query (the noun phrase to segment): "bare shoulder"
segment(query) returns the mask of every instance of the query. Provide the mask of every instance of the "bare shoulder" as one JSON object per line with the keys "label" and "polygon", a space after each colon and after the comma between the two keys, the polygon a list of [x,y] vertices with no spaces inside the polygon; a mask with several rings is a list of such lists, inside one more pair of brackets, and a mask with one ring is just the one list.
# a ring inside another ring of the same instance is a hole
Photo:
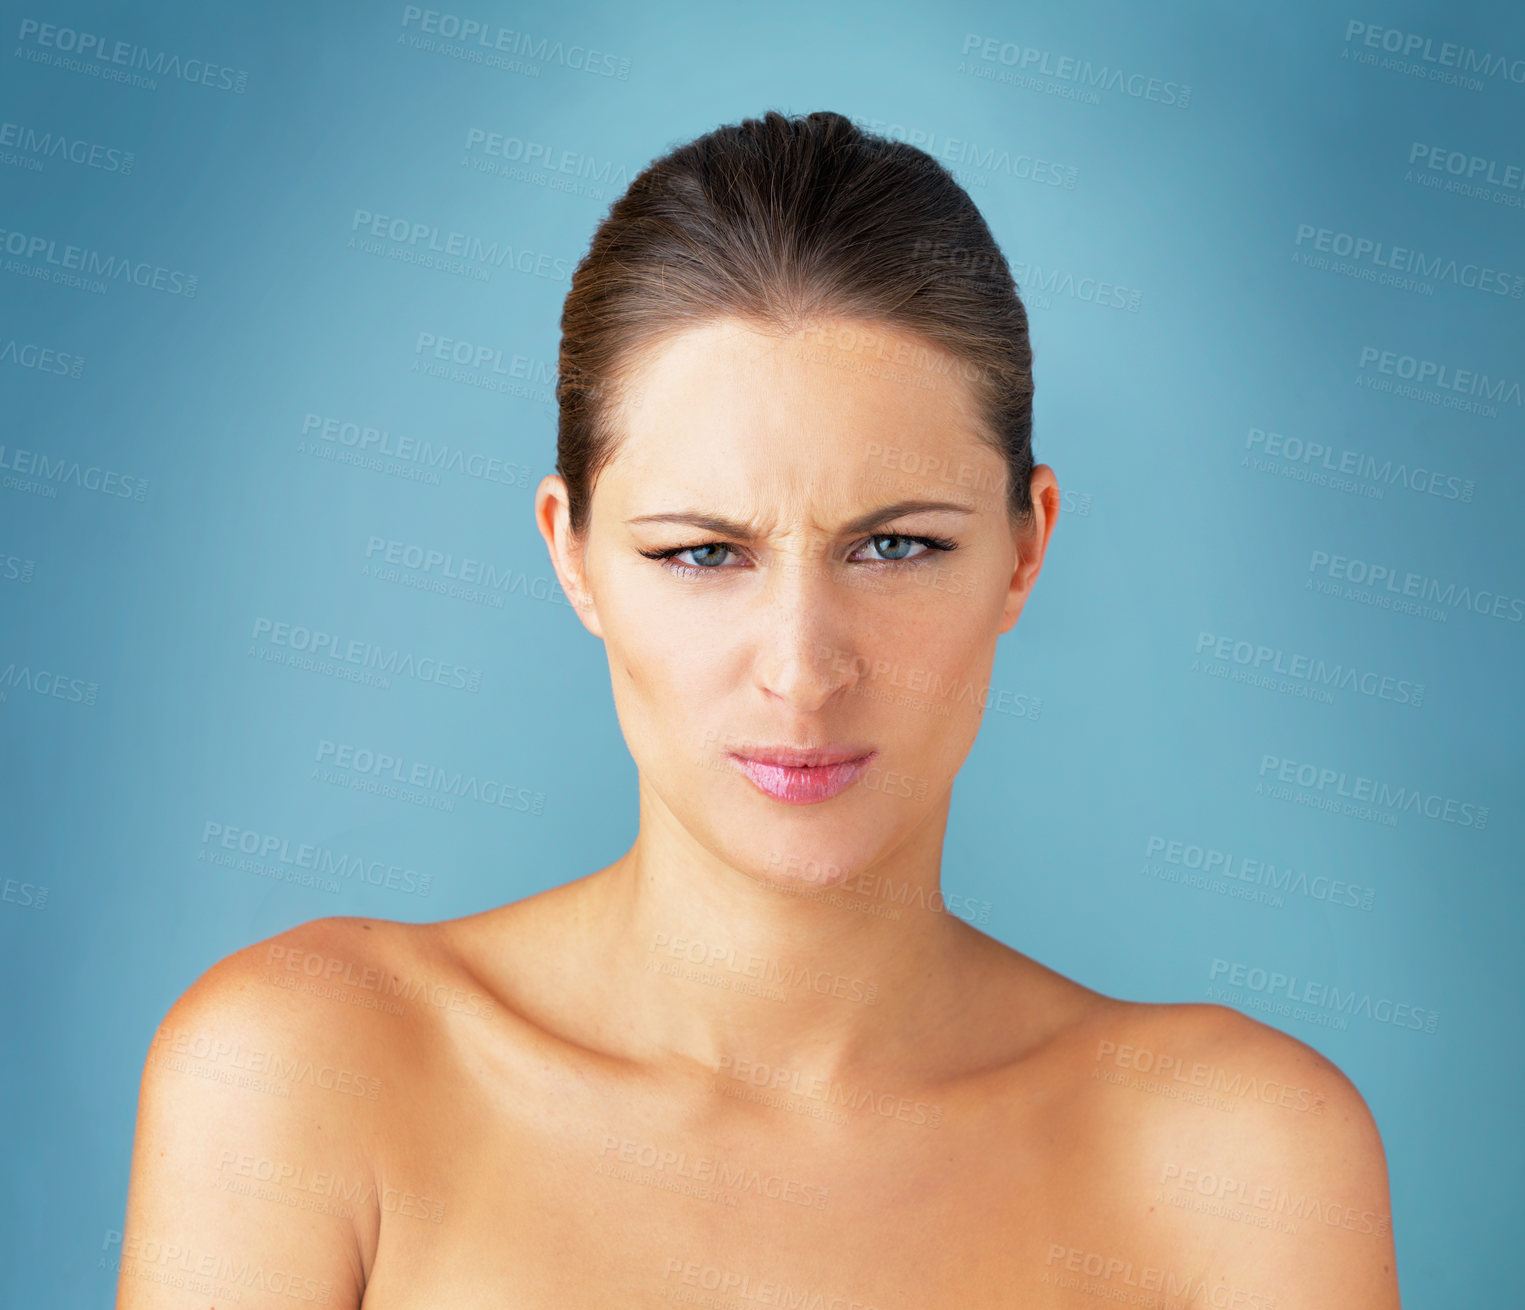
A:
{"label": "bare shoulder", "polygon": [[184,1043],[192,1033],[203,1030],[272,1043],[296,1041],[334,1054],[376,1048],[378,1035],[385,1038],[398,1028],[367,1023],[367,1017],[398,1017],[398,1002],[420,994],[419,976],[429,955],[430,925],[416,925],[371,918],[334,916],[308,921],[231,953],[211,966],[192,983],[171,1008],[154,1039],[155,1049]]}
{"label": "bare shoulder", "polygon": [[118,1285],[119,1307],[202,1305],[220,1296],[249,1307],[308,1300],[336,1306],[359,1305],[370,1241],[379,1218],[376,1159],[397,1072],[429,1020],[407,1007],[428,982],[426,934],[390,921],[335,917],[310,921],[228,955],[203,972],[171,1006],[149,1042],[141,1081]]}
{"label": "bare shoulder", "polygon": [[1085,1078],[1087,1119],[1121,1185],[1115,1221],[1190,1267],[1217,1268],[1253,1295],[1275,1302],[1338,1304],[1358,1310],[1394,1310],[1399,1305],[1386,1157],[1374,1117],[1357,1087],[1334,1062],[1308,1044],[1226,1006],[1211,1004],[1145,1005],[1113,1001],[1091,1009],[1075,1031],[1073,1074]]}
{"label": "bare shoulder", "polygon": [[[1385,1156],[1373,1115],[1355,1084],[1330,1058],[1303,1041],[1229,1007],[1211,1003],[1143,1004],[1114,1001],[1090,1013],[1085,1028],[1090,1060],[1100,1078],[1147,1094],[1164,1109],[1176,1105],[1188,1118],[1201,1119],[1197,1111],[1211,1111],[1217,1135],[1276,1141],[1289,1158],[1301,1152],[1322,1157],[1336,1144],[1346,1165],[1385,1168]],[[1168,1125],[1176,1115],[1159,1115]]]}
{"label": "bare shoulder", "polygon": [[[1090,1061],[1102,1069],[1102,1078],[1156,1093],[1163,1100],[1222,1109],[1243,1104],[1274,1106],[1319,1117],[1329,1110],[1331,1101],[1342,1097],[1366,1110],[1354,1085],[1329,1058],[1304,1042],[1229,1007],[1210,1003],[1151,1004],[1122,1001],[1109,997],[1088,1009],[1073,1035],[1090,1051]],[[1108,1078],[1107,1070],[1128,1076],[1123,1080]]]}
{"label": "bare shoulder", "polygon": [[[166,1095],[204,1096],[207,1085],[262,1088],[274,1103],[313,1092],[330,1094],[316,1103],[341,1110],[352,1130],[382,1121],[371,1109],[385,1109],[387,1084],[409,1074],[413,1058],[450,1037],[442,1032],[454,1018],[492,1013],[493,1000],[473,987],[474,976],[451,942],[452,921],[415,924],[368,917],[334,916],[305,922],[225,956],[199,976],[169,1010],[151,1042],[145,1073]],[[166,1075],[187,1073],[187,1058],[200,1070],[194,1079]]]}

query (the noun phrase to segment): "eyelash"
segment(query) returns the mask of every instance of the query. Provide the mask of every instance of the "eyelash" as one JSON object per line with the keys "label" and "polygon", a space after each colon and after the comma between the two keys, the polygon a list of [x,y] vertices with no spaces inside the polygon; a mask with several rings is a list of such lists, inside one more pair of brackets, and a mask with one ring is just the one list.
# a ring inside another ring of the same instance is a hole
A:
{"label": "eyelash", "polygon": [[[689,577],[728,571],[723,565],[697,566],[677,562],[674,557],[686,551],[712,546],[724,547],[733,554],[739,553],[735,547],[723,541],[706,541],[654,551],[639,551],[646,558],[661,561],[664,567],[680,576]],[[878,533],[864,539],[860,546],[882,538],[911,541],[929,547],[925,553],[899,560],[873,560],[864,562],[885,566],[901,566],[914,564],[926,560],[933,552],[944,553],[958,549],[958,543],[950,539],[901,533]]]}

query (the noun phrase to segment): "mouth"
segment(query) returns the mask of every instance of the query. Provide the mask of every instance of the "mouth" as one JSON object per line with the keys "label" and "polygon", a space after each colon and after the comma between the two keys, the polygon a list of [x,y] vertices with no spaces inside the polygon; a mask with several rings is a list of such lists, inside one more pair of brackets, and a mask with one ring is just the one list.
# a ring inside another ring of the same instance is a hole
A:
{"label": "mouth", "polygon": [[728,752],[729,757],[737,767],[758,789],[771,798],[787,804],[813,804],[829,799],[843,792],[861,777],[877,754],[876,750],[828,749],[807,751],[760,749],[747,754]]}

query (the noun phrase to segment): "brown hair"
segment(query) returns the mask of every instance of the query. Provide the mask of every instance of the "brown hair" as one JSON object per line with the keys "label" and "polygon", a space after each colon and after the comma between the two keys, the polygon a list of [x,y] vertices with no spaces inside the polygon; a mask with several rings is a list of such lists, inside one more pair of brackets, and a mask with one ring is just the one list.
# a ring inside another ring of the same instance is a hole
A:
{"label": "brown hair", "polygon": [[563,309],[556,395],[559,409],[557,471],[567,484],[572,532],[584,536],[594,481],[617,449],[619,404],[637,367],[666,336],[721,317],[738,317],[764,330],[791,331],[833,317],[914,332],[949,354],[972,386],[986,440],[1006,459],[1008,514],[1021,523],[1030,518],[1032,376],[1027,316],[1008,266],[978,208],[945,167],[915,146],[865,132],[840,113],[825,111],[790,117],[769,109],[764,116],[717,128],[651,162],[611,206],[574,273]]}

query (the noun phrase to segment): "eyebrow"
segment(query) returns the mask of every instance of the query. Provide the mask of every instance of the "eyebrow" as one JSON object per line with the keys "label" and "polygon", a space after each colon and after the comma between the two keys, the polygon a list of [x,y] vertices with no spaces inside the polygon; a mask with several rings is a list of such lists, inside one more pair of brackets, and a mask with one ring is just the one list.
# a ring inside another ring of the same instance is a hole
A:
{"label": "eyebrow", "polygon": [[[920,499],[907,499],[884,505],[857,517],[842,525],[841,534],[848,535],[859,533],[893,518],[920,512],[951,512],[966,515],[974,512],[972,507],[962,503]],[[745,539],[752,535],[752,527],[739,521],[697,511],[680,511],[639,516],[626,520],[627,525],[642,523],[666,523],[687,525],[722,536]]]}

